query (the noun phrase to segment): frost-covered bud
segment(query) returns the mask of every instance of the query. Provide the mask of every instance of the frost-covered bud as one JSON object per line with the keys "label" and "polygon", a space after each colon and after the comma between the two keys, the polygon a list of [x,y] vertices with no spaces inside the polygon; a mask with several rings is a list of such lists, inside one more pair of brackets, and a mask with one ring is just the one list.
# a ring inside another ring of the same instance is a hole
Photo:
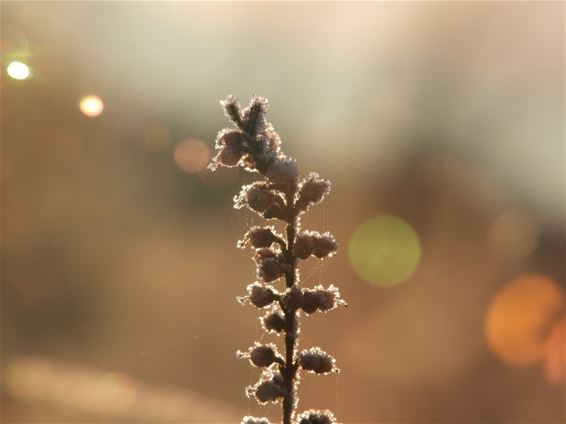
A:
{"label": "frost-covered bud", "polygon": [[301,183],[299,191],[299,198],[297,202],[297,207],[301,210],[305,210],[309,204],[315,204],[321,201],[325,195],[329,193],[331,188],[331,184],[329,180],[323,179],[316,173],[310,173],[308,177]]}
{"label": "frost-covered bud", "polygon": [[214,159],[215,162],[224,166],[229,167],[233,167],[237,166],[244,153],[244,150],[238,146],[229,145],[222,147],[217,155]]}
{"label": "frost-covered bud", "polygon": [[311,232],[306,231],[300,234],[296,238],[295,243],[293,247],[293,254],[297,257],[301,259],[306,259],[312,254],[314,250],[316,245],[316,241]]}
{"label": "frost-covered bud", "polygon": [[283,274],[283,269],[280,260],[277,258],[266,258],[258,263],[257,270],[257,276],[261,279],[266,282],[270,282],[279,279]]}
{"label": "frost-covered bud", "polygon": [[267,418],[263,417],[258,417],[246,416],[242,418],[241,424],[270,424],[269,420]]}
{"label": "frost-covered bud", "polygon": [[286,393],[282,377],[278,374],[268,374],[254,386],[249,387],[245,390],[248,396],[255,396],[255,397],[259,403],[276,402],[278,398],[283,397]]}
{"label": "frost-covered bud", "polygon": [[249,241],[253,248],[267,248],[271,246],[275,242],[277,238],[273,227],[261,227],[257,226],[251,228],[244,236],[242,240],[238,242],[238,247],[243,248],[248,241]]}
{"label": "frost-covered bud", "polygon": [[328,410],[309,410],[300,414],[297,418],[297,424],[335,424],[336,420],[333,413]]}
{"label": "frost-covered bud", "polygon": [[303,306],[303,293],[301,289],[296,286],[292,286],[291,288],[287,289],[285,293],[281,296],[281,303],[287,312],[291,312],[295,311]]}
{"label": "frost-covered bud", "polygon": [[262,308],[269,305],[279,298],[279,296],[275,290],[272,287],[260,285],[258,282],[248,285],[249,299],[250,303],[259,308]]}
{"label": "frost-covered bud", "polygon": [[267,188],[263,182],[256,182],[243,187],[241,191],[234,199],[234,204],[235,208],[239,209],[245,206],[259,213],[263,213],[264,212],[274,205],[279,205],[283,204],[283,198]]}
{"label": "frost-covered bud", "polygon": [[318,307],[321,312],[326,312],[335,308],[338,304],[346,305],[346,302],[342,299],[338,288],[331,284],[327,289],[322,288],[322,286],[317,286],[315,289],[315,293],[318,300]]}
{"label": "frost-covered bud", "polygon": [[317,347],[306,350],[304,350],[299,354],[298,359],[300,366],[306,371],[310,371],[317,374],[326,374],[334,371],[338,371],[335,365],[335,361],[333,357]]}
{"label": "frost-covered bud", "polygon": [[229,95],[226,99],[220,102],[221,105],[224,111],[225,116],[235,124],[239,126],[241,123],[240,112],[240,106],[236,97]]}
{"label": "frost-covered bud", "polygon": [[274,204],[268,209],[263,213],[263,217],[267,219],[273,219],[288,220],[288,216],[283,208],[280,204]]}
{"label": "frost-covered bud", "polygon": [[328,256],[333,256],[336,252],[338,248],[338,245],[334,237],[330,233],[327,232],[316,237],[315,246],[313,253],[316,257],[321,258]]}
{"label": "frost-covered bud", "polygon": [[253,247],[256,248],[268,247],[275,242],[276,238],[272,227],[253,227],[249,232],[249,239]]}
{"label": "frost-covered bud", "polygon": [[247,352],[238,352],[238,357],[243,358],[248,358],[252,364],[258,367],[268,367],[275,362],[281,363],[283,362],[282,358],[278,354],[275,345],[272,344],[268,345],[263,345],[256,342]]}
{"label": "frost-covered bud", "polygon": [[253,96],[250,101],[249,105],[242,112],[242,121],[245,128],[248,132],[252,133],[261,132],[265,126],[265,115],[267,111],[268,105],[268,101],[266,98],[259,96]]}
{"label": "frost-covered bud", "polygon": [[315,312],[319,309],[320,304],[320,300],[315,290],[305,289],[303,293],[303,301],[302,308],[307,314],[311,314]]}
{"label": "frost-covered bud", "polygon": [[296,160],[292,158],[288,158],[284,156],[280,156],[271,163],[267,169],[265,176],[269,179],[276,184],[286,184],[292,182],[296,180],[299,174]]}
{"label": "frost-covered bud", "polygon": [[307,314],[311,314],[317,311],[326,312],[333,309],[339,305],[346,305],[346,302],[342,299],[338,288],[331,284],[327,289],[320,285],[312,289],[304,289],[303,294],[303,302],[301,307]]}
{"label": "frost-covered bud", "polygon": [[278,333],[282,332],[285,328],[286,323],[284,315],[280,310],[275,310],[268,313],[261,318],[262,325],[267,332],[273,332]]}
{"label": "frost-covered bud", "polygon": [[269,248],[260,248],[256,250],[255,254],[255,258],[256,262],[259,262],[266,259],[271,258],[276,258],[279,256],[278,255],[273,249]]}

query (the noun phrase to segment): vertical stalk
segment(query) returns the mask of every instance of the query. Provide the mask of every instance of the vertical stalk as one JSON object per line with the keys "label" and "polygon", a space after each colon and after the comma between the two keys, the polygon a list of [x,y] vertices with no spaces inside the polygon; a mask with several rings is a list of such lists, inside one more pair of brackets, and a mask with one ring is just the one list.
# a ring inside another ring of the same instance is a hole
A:
{"label": "vertical stalk", "polygon": [[[297,401],[295,397],[296,391],[296,379],[297,367],[294,357],[298,342],[299,332],[299,324],[297,318],[297,311],[288,311],[284,310],[285,320],[285,366],[281,373],[283,378],[286,391],[283,401],[282,407],[283,417],[283,424],[291,424],[294,414]],[[294,206],[296,186],[292,184],[285,193],[287,207],[288,211],[292,218],[286,228],[287,244],[287,248],[285,254],[290,269],[285,273],[286,287],[290,288],[297,284],[297,274],[296,270],[297,260],[293,253],[293,249],[297,228],[298,218]]]}

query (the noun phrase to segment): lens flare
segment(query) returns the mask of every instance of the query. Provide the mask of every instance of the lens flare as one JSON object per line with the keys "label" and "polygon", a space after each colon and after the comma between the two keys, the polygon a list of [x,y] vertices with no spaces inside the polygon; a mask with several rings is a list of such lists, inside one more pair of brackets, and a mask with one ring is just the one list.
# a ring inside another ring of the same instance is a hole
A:
{"label": "lens flare", "polygon": [[369,283],[383,287],[393,286],[406,280],[417,268],[421,254],[421,248],[418,236],[412,227],[405,221],[397,217],[384,215],[372,218],[362,224],[355,230],[349,246],[349,253],[351,264],[360,277]]}
{"label": "lens flare", "polygon": [[548,278],[540,275],[525,275],[509,282],[498,291],[492,300],[487,312],[485,323],[485,334],[487,343],[492,352],[506,364],[519,367],[533,364],[543,359],[545,352],[545,338],[552,324],[563,310],[564,304],[564,297],[558,285]]}
{"label": "lens flare", "polygon": [[16,61],[12,61],[14,62],[9,63],[6,69],[7,72],[10,77],[17,80],[24,80],[28,78],[31,74],[30,68],[26,64]]}
{"label": "lens flare", "polygon": [[188,173],[197,173],[203,170],[209,162],[210,154],[208,147],[203,141],[193,138],[189,138],[179,142],[175,147],[174,154],[174,158],[175,162],[180,169]]}
{"label": "lens flare", "polygon": [[79,103],[79,108],[82,113],[86,116],[94,118],[99,116],[103,112],[104,108],[104,104],[101,98],[95,95],[89,95],[82,98]]}

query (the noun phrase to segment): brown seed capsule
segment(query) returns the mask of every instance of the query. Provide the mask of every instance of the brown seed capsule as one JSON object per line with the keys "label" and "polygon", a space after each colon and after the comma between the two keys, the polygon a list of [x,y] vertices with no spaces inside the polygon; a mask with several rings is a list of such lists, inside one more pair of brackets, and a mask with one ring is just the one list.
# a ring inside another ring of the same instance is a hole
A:
{"label": "brown seed capsule", "polygon": [[285,323],[286,323],[284,315],[280,310],[275,310],[270,312],[264,316],[261,320],[263,326],[266,331],[278,333],[282,332],[285,328]]}
{"label": "brown seed capsule", "polygon": [[284,396],[286,392],[284,386],[283,380],[281,376],[277,374],[268,374],[254,386],[248,387],[246,391],[249,396],[255,396],[259,403],[275,402],[279,398]]}
{"label": "brown seed capsule", "polygon": [[219,163],[227,167],[233,167],[237,166],[239,162],[242,157],[244,152],[240,146],[231,145],[227,145],[222,147],[219,152],[215,159]]}
{"label": "brown seed capsule", "polygon": [[241,424],[270,424],[269,420],[267,418],[263,417],[258,417],[246,416],[242,418]]}
{"label": "brown seed capsule", "polygon": [[302,307],[304,299],[303,298],[303,293],[301,289],[295,286],[291,287],[291,288],[287,289],[285,293],[281,296],[281,302],[286,311],[293,312]]}
{"label": "brown seed capsule", "polygon": [[280,204],[276,203],[271,206],[263,213],[263,217],[267,219],[274,219],[287,220],[288,218],[283,207]]}
{"label": "brown seed capsule", "polygon": [[319,307],[320,303],[319,297],[317,295],[316,291],[308,289],[305,289],[303,293],[303,301],[302,308],[307,314],[311,314],[317,311]]}
{"label": "brown seed capsule", "polygon": [[277,252],[270,248],[258,248],[260,249],[256,249],[254,258],[256,262],[260,262],[263,260],[271,258],[277,258],[278,255]]}
{"label": "brown seed capsule", "polygon": [[315,246],[313,253],[317,258],[323,258],[327,256],[331,256],[338,250],[338,245],[334,237],[329,233],[325,233],[316,237]]}
{"label": "brown seed capsule", "polygon": [[292,158],[288,158],[284,156],[281,156],[274,160],[269,166],[265,175],[275,184],[285,184],[290,183],[296,180],[299,172],[296,160]]}
{"label": "brown seed capsule", "polygon": [[250,349],[250,360],[255,366],[262,367],[268,367],[276,361],[278,357],[274,345],[261,345],[256,343],[256,345]]}
{"label": "brown seed capsule", "polygon": [[269,286],[264,286],[256,282],[248,286],[249,298],[250,302],[255,306],[259,308],[262,308],[269,305],[279,298],[278,294]]}
{"label": "brown seed capsule", "polygon": [[303,183],[300,188],[300,196],[310,203],[314,204],[320,202],[326,194],[330,191],[331,187],[331,182],[325,179],[321,179],[317,173],[311,173],[308,177]]}
{"label": "brown seed capsule", "polygon": [[325,410],[309,410],[300,414],[297,418],[297,424],[335,424],[336,420],[332,412]]}
{"label": "brown seed capsule", "polygon": [[276,238],[272,227],[254,227],[248,231],[247,236],[251,244],[255,248],[266,248],[271,246],[274,242]]}
{"label": "brown seed capsule", "polygon": [[257,276],[261,279],[266,282],[271,282],[280,278],[283,274],[283,269],[279,258],[267,258],[258,262],[257,269]]}
{"label": "brown seed capsule", "polygon": [[309,232],[304,232],[296,237],[295,243],[293,247],[293,254],[297,257],[304,260],[308,258],[312,254],[314,250],[316,245],[316,241],[314,236]]}
{"label": "brown seed capsule", "polygon": [[302,368],[306,371],[311,371],[317,374],[325,374],[333,371],[337,371],[334,358],[319,348],[312,348],[307,350],[303,350],[299,355],[299,363]]}

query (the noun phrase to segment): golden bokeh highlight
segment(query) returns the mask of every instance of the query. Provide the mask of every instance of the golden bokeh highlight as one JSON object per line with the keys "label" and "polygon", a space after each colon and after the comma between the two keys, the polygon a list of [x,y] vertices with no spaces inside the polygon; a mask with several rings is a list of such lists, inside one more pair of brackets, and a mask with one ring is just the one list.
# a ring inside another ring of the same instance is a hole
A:
{"label": "golden bokeh highlight", "polygon": [[505,212],[498,216],[491,224],[488,231],[487,241],[490,249],[497,257],[507,260],[519,260],[523,259],[533,252],[538,245],[539,237],[539,229],[534,219],[525,213],[519,210],[512,209]]}
{"label": "golden bokeh highlight", "polygon": [[104,104],[101,98],[95,95],[87,95],[80,100],[79,104],[79,108],[82,113],[86,116],[94,118],[99,116],[103,112],[104,108]]}
{"label": "golden bokeh highlight", "polygon": [[382,287],[393,286],[406,280],[417,268],[421,255],[421,247],[419,239],[414,229],[404,220],[395,216],[384,215],[372,218],[360,225],[355,231],[351,239],[349,249],[350,260],[353,268],[362,279],[371,284]]}
{"label": "golden bokeh highlight", "polygon": [[544,348],[544,353],[543,372],[547,381],[552,384],[566,384],[566,333],[566,317],[554,323],[545,341]]}
{"label": "golden bokeh highlight", "polygon": [[208,163],[210,158],[210,152],[208,146],[201,140],[193,138],[189,138],[181,141],[175,146],[174,153],[174,160],[178,167],[185,172],[190,173],[198,173],[204,170]]}
{"label": "golden bokeh highlight", "polygon": [[12,78],[18,80],[24,80],[30,77],[31,73],[30,68],[25,63],[17,61],[13,61],[8,64],[6,70],[8,75]]}
{"label": "golden bokeh highlight", "polygon": [[550,327],[558,315],[563,311],[564,303],[564,297],[559,286],[547,277],[533,274],[519,277],[509,282],[498,291],[489,305],[485,321],[485,335],[487,343],[490,349],[500,360],[509,365],[518,367],[531,365],[543,359],[545,355],[545,337],[548,333]]}

